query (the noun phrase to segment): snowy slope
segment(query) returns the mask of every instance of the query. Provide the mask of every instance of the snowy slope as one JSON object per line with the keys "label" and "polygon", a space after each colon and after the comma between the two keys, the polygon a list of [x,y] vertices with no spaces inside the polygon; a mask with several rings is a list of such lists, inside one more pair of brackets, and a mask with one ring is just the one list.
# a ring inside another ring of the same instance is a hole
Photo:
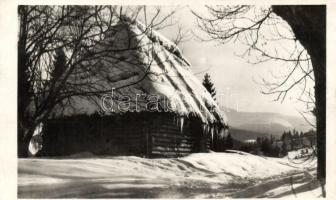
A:
{"label": "snowy slope", "polygon": [[[63,198],[71,197],[92,198],[98,197],[113,198],[216,198],[247,196],[255,196],[256,189],[258,194],[274,195],[266,193],[281,187],[285,187],[275,195],[280,195],[282,191],[290,191],[287,179],[291,176],[297,176],[299,180],[306,180],[301,165],[290,166],[287,159],[281,159],[265,158],[241,152],[232,152],[230,153],[200,153],[177,159],[148,159],[136,157],[85,158],[33,159],[20,159],[18,174],[18,192],[19,198]],[[282,184],[264,191],[258,185],[282,179]]]}

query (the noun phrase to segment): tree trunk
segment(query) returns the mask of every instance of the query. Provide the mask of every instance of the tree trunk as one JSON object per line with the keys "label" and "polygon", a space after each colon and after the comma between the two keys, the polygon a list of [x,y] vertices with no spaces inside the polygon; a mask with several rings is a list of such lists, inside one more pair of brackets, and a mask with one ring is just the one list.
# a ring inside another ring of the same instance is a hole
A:
{"label": "tree trunk", "polygon": [[18,133],[18,157],[20,158],[24,158],[28,157],[29,153],[29,144],[32,138],[34,131],[34,129],[27,129],[19,128]]}
{"label": "tree trunk", "polygon": [[18,11],[20,18],[19,40],[18,43],[18,108],[17,112],[18,118],[18,122],[17,127],[18,131],[17,135],[18,149],[18,157],[28,157],[29,143],[33,135],[35,128],[30,118],[30,114],[28,112],[31,101],[31,92],[30,94],[32,84],[29,80],[29,72],[28,68],[29,56],[26,51],[26,47],[28,23],[29,19],[28,20],[28,15],[27,7],[23,6],[19,6]]}
{"label": "tree trunk", "polygon": [[315,97],[317,144],[317,158],[318,156],[317,172],[318,178],[325,184],[326,170],[326,27],[326,5],[313,5],[311,6],[272,6],[273,12],[282,18],[289,24],[293,31],[295,36],[309,53],[314,71],[315,83]]}
{"label": "tree trunk", "polygon": [[[314,68],[315,82],[315,96],[316,114],[316,118],[317,140],[317,151],[318,163],[317,168],[318,174],[317,174],[319,179],[324,180],[326,176],[326,85],[325,81],[326,75],[325,73],[320,74],[318,69]],[[318,66],[318,62],[311,60],[316,63],[312,65]]]}

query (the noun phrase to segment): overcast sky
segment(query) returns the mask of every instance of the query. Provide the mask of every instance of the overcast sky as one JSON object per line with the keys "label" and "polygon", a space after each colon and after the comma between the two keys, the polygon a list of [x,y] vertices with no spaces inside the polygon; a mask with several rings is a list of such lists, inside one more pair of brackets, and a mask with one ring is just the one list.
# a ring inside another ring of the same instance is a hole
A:
{"label": "overcast sky", "polygon": [[[217,94],[222,94],[219,103],[224,106],[242,111],[255,112],[275,112],[290,115],[295,115],[299,116],[298,110],[305,110],[305,105],[299,103],[295,99],[295,93],[300,92],[294,90],[286,99],[283,103],[273,101],[275,96],[261,94],[261,86],[257,84],[255,80],[266,79],[270,78],[270,72],[275,73],[285,68],[284,64],[273,61],[255,65],[247,63],[247,59],[236,56],[241,53],[246,47],[239,43],[232,43],[221,45],[216,42],[202,42],[195,38],[184,43],[179,46],[183,54],[192,65],[192,71],[201,81],[205,73],[209,73],[217,90]],[[187,6],[179,9],[175,18],[185,31],[189,29],[198,34],[203,34],[196,24],[196,20]],[[173,38],[177,30],[177,26],[175,26],[159,31],[168,38]],[[191,9],[199,9],[197,6]]]}

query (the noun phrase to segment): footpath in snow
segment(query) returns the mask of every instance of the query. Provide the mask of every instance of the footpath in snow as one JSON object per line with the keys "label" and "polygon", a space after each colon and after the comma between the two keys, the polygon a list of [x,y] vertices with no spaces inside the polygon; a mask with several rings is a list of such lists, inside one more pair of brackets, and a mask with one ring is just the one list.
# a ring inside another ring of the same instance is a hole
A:
{"label": "footpath in snow", "polygon": [[274,158],[262,157],[235,151],[228,153],[197,153],[183,158],[163,159],[149,159],[130,156],[116,157],[90,158],[69,157],[65,158],[19,159],[18,176],[18,198],[24,198],[220,198],[231,197],[236,198],[259,197],[321,197],[321,190],[315,177],[316,161],[292,163],[288,158]]}

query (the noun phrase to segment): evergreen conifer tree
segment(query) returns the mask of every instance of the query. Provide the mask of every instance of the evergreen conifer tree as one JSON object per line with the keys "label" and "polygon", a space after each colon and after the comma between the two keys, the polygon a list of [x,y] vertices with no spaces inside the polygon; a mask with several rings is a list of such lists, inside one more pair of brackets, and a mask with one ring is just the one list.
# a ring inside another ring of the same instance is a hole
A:
{"label": "evergreen conifer tree", "polygon": [[57,49],[56,52],[56,54],[54,58],[55,59],[53,64],[54,64],[53,70],[52,70],[51,74],[51,78],[52,80],[56,80],[60,78],[60,77],[64,72],[66,68],[66,56],[63,50],[61,49]]}
{"label": "evergreen conifer tree", "polygon": [[205,75],[202,83],[203,85],[211,95],[214,100],[216,100],[216,91],[214,87],[214,85],[211,80],[210,77],[210,76],[207,72]]}

